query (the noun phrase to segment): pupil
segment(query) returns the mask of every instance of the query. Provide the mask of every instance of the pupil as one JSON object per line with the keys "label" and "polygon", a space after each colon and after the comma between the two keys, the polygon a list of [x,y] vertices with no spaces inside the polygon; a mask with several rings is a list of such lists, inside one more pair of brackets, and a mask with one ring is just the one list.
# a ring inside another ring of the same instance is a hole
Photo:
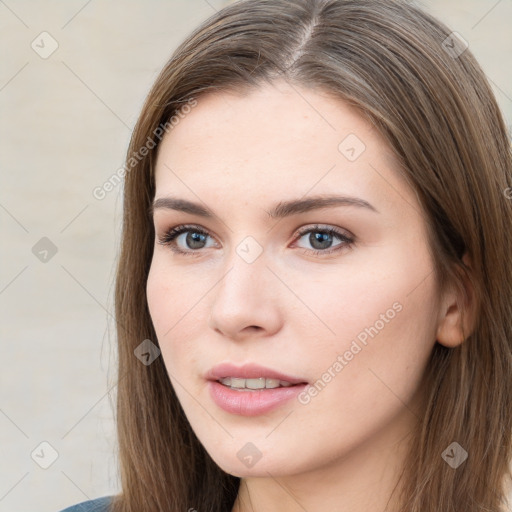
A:
{"label": "pupil", "polygon": [[[326,233],[316,232],[318,233],[311,233],[310,238],[310,244],[317,249],[324,249],[329,247],[332,242],[330,234]],[[317,242],[320,242],[320,247],[316,246]]]}

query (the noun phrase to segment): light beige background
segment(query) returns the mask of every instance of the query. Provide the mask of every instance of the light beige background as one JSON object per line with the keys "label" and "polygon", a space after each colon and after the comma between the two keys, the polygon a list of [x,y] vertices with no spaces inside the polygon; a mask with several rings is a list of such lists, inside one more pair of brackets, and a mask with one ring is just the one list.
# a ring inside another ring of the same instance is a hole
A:
{"label": "light beige background", "polygon": [[[0,167],[2,175],[0,194],[1,251],[0,282],[1,341],[0,380],[0,512],[56,512],[74,503],[118,491],[112,406],[115,397],[114,368],[108,369],[113,353],[112,291],[114,264],[120,236],[121,186],[99,201],[91,193],[122,166],[130,134],[147,91],[174,48],[197,24],[227,3],[221,0],[138,0],[92,0],[54,1],[0,0],[0,42],[2,50],[0,73]],[[485,70],[510,126],[512,118],[512,3],[508,0],[427,0],[422,4],[464,37]],[[46,248],[35,245],[46,236],[58,250],[44,262],[34,254]],[[51,463],[52,452],[44,440],[58,452],[58,458],[45,470],[36,463]],[[40,57],[54,44],[59,46],[48,58]]]}

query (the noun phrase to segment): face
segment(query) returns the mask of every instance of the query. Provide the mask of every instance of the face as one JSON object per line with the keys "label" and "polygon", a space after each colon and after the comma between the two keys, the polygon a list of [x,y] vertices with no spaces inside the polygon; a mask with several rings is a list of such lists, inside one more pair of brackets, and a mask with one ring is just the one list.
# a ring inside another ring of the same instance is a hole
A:
{"label": "face", "polygon": [[[392,153],[375,128],[344,102],[315,90],[275,82],[242,96],[219,92],[200,97],[197,104],[162,140],[156,164],[155,247],[147,284],[148,304],[164,362],[173,386],[193,430],[212,458],[225,471],[239,477],[294,474],[333,464],[352,451],[370,443],[402,437],[415,420],[413,410],[422,375],[436,339],[437,294],[424,217],[414,192],[404,182]],[[219,363],[257,364],[307,383],[275,390],[233,391],[206,378],[210,369]],[[178,199],[198,205],[194,210],[169,199]],[[212,396],[224,395],[226,406]]]}

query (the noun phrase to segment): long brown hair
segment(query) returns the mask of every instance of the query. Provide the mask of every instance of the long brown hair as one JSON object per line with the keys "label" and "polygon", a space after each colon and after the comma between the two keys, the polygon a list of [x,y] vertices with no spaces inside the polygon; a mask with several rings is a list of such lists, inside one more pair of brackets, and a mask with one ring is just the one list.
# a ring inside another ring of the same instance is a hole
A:
{"label": "long brown hair", "polygon": [[[416,192],[426,215],[436,275],[441,287],[454,284],[464,293],[463,275],[472,281],[477,307],[474,328],[461,345],[450,349],[436,342],[422,383],[428,397],[401,477],[400,512],[496,512],[504,510],[512,455],[512,261],[511,152],[506,126],[485,75],[464,42],[440,21],[405,0],[240,0],[218,12],[196,29],[176,50],[159,75],[143,106],[128,149],[124,193],[122,238],[116,278],[115,299],[119,364],[116,418],[122,491],[113,501],[114,512],[231,511],[241,480],[224,472],[211,459],[195,435],[174,392],[161,356],[146,366],[133,353],[146,338],[158,345],[144,293],[154,245],[154,229],[148,210],[154,197],[154,165],[163,127],[189,103],[209,91],[246,91],[280,77],[292,84],[323,90],[357,108],[383,135],[401,163],[403,175]],[[455,470],[441,455],[455,441],[469,454],[467,460]]]}

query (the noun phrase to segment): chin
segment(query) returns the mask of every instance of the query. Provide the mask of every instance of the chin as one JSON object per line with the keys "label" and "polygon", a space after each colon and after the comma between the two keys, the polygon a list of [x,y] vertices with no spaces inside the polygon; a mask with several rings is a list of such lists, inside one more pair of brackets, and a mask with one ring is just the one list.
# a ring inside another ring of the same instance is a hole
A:
{"label": "chin", "polygon": [[234,448],[232,452],[228,453],[224,452],[215,456],[210,455],[214,461],[224,472],[236,477],[242,478],[253,477],[268,477],[270,475],[277,477],[294,473],[293,469],[286,466],[286,462],[289,461],[289,455],[284,455],[282,460],[277,459],[268,455],[262,454],[260,458],[251,460],[243,460],[248,457],[243,454],[248,452],[250,443],[244,446],[242,443],[242,448]]}

